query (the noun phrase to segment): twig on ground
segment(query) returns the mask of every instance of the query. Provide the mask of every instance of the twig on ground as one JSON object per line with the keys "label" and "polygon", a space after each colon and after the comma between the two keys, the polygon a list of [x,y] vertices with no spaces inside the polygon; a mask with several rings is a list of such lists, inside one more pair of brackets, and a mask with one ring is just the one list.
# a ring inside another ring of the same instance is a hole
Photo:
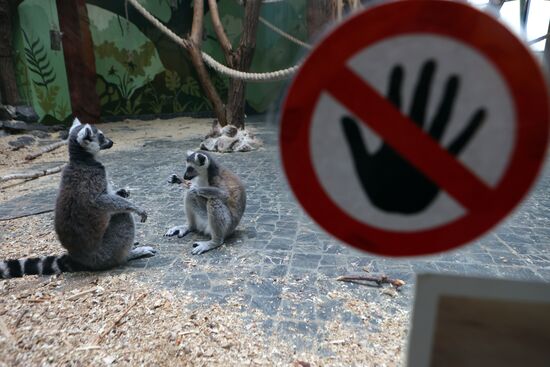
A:
{"label": "twig on ground", "polygon": [[63,141],[56,142],[51,144],[44,147],[39,151],[35,153],[27,155],[24,160],[32,160],[46,153],[54,150],[58,148],[67,144],[67,140],[61,140]]}
{"label": "twig on ground", "polygon": [[121,314],[114,322],[97,337],[93,344],[98,345],[102,339],[112,331],[115,327],[119,325],[120,321],[124,318],[133,307],[147,295],[147,293],[143,293],[135,299]]}
{"label": "twig on ground", "polygon": [[79,298],[84,295],[91,293],[93,293],[99,290],[100,290],[100,288],[96,286],[96,287],[91,288],[77,293],[70,296],[65,299],[69,301]]}
{"label": "twig on ground", "polygon": [[17,328],[25,315],[29,312],[29,309],[23,309],[23,310],[19,316],[18,317],[15,323],[14,327]]}
{"label": "twig on ground", "polygon": [[48,209],[37,212],[19,215],[11,217],[4,218],[0,218],[0,222],[6,221],[23,218],[42,214],[49,213],[54,211],[53,207],[52,209]]}
{"label": "twig on ground", "polygon": [[65,164],[48,169],[32,173],[23,173],[11,174],[4,176],[0,176],[0,183],[6,182],[6,181],[19,179],[26,180],[32,180],[36,179],[40,177],[58,173],[64,168]]}
{"label": "twig on ground", "polygon": [[76,348],[75,351],[85,351],[101,349],[101,347],[96,345],[87,345],[89,346],[84,346]]}
{"label": "twig on ground", "polygon": [[346,276],[341,276],[336,279],[338,281],[350,282],[360,284],[366,284],[363,282],[375,282],[380,288],[384,284],[390,284],[396,288],[402,287],[405,283],[403,280],[390,278],[384,275],[379,276],[365,275],[350,275]]}

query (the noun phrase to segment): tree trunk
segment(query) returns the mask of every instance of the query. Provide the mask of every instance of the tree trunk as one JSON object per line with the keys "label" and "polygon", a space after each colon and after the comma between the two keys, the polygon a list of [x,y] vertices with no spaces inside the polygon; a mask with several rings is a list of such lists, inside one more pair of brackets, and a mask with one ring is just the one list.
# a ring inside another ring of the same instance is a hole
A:
{"label": "tree trunk", "polygon": [[[547,37],[545,43],[545,47],[543,56],[544,62],[549,76],[550,74],[550,37]],[[550,34],[550,20],[549,22],[548,28],[547,32],[547,35]]]}
{"label": "tree trunk", "polygon": [[225,111],[223,103],[211,80],[201,55],[201,51],[204,17],[204,0],[194,0],[194,6],[191,35],[188,37],[187,42],[188,46],[186,48],[190,54],[192,63],[197,73],[200,83],[212,106],[219,123],[224,127],[227,123]]}
{"label": "tree trunk", "polygon": [[15,70],[14,66],[13,57],[12,32],[12,24],[11,19],[16,16],[16,9],[17,3],[10,4],[9,0],[0,0],[0,98],[1,98],[0,102],[10,105],[18,105],[21,101],[17,87]]}
{"label": "tree trunk", "polygon": [[227,125],[227,122],[225,110],[223,103],[211,80],[201,55],[200,46],[196,45],[193,41],[189,41],[190,45],[187,49],[190,55],[191,61],[197,73],[201,86],[212,106],[214,112],[221,126]]}
{"label": "tree trunk", "polygon": [[[256,44],[257,27],[259,22],[259,17],[261,4],[261,0],[247,0],[245,6],[245,10],[243,22],[243,30],[238,48],[232,55],[231,67],[241,71],[248,71],[252,62],[253,57]],[[229,89],[227,109],[227,115],[229,122],[239,128],[244,128],[245,100],[245,93],[246,85],[243,80],[235,79],[231,79]]]}
{"label": "tree trunk", "polygon": [[68,1],[64,0],[57,0],[60,27],[63,34],[62,40],[64,57],[70,94],[72,111],[75,116],[85,123],[96,123],[100,120],[101,113],[99,97],[96,92],[96,86],[97,78],[95,64],[95,58],[93,50],[93,42],[91,36],[85,0]]}
{"label": "tree trunk", "polygon": [[319,36],[319,33],[324,30],[327,24],[333,21],[337,16],[338,9],[336,0],[307,0],[306,9],[307,24],[308,36],[309,40],[312,40]]}

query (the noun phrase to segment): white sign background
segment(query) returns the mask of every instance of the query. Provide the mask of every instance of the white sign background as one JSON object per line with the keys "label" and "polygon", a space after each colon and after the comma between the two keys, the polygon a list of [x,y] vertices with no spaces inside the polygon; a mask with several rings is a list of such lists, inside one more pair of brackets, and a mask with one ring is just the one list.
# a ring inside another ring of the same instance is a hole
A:
{"label": "white sign background", "polygon": [[[495,187],[505,171],[513,149],[516,130],[516,115],[511,95],[505,83],[493,64],[480,53],[464,44],[448,37],[423,34],[414,34],[389,38],[373,45],[353,56],[346,65],[383,96],[387,93],[390,73],[394,66],[401,65],[404,70],[401,95],[402,101],[402,113],[407,116],[422,66],[429,59],[435,60],[437,65],[431,85],[426,117],[428,123],[432,120],[441,101],[446,83],[449,77],[455,74],[460,78],[460,84],[449,123],[441,141],[443,147],[447,147],[466,126],[474,113],[480,108],[484,108],[487,113],[483,124],[457,158],[490,187]],[[382,229],[403,232],[430,229],[449,223],[466,214],[466,209],[442,190],[424,212],[410,215],[384,212],[372,205],[362,187],[354,167],[352,157],[339,120],[350,113],[327,93],[322,93],[315,108],[310,134],[310,145],[314,168],[322,187],[330,198],[344,211],[353,218],[365,224]],[[381,147],[382,141],[376,134],[358,120],[368,150],[371,154]]]}

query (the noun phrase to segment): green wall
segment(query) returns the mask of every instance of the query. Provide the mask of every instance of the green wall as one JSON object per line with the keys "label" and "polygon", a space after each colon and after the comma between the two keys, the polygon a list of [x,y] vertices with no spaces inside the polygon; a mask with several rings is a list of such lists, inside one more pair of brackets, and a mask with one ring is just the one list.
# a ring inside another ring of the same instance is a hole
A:
{"label": "green wall", "polygon": [[[125,116],[198,113],[211,110],[208,101],[203,95],[194,70],[186,54],[179,46],[163,37],[144,19],[126,19],[122,0],[90,0],[87,5],[98,77],[96,90],[100,98],[102,116],[109,119]],[[62,51],[51,51],[49,33],[51,29],[58,29],[55,0],[26,0],[19,6],[19,20],[15,30],[16,62],[19,86],[25,100],[33,106],[45,122],[65,121],[70,114],[70,101]],[[278,35],[260,23],[257,38],[257,46],[252,68],[255,72],[270,71],[293,66],[303,49]],[[288,1],[264,4],[260,15],[300,39],[306,39],[306,32],[304,14],[305,0]],[[152,13],[172,28],[184,33],[190,31],[192,16],[192,0],[140,0],[142,4]],[[278,95],[283,82],[249,83],[246,96],[248,107],[257,112],[265,112],[271,103]],[[218,4],[224,27],[234,46],[238,45],[242,24],[243,8],[234,0],[221,0]],[[223,56],[211,25],[210,16],[206,13],[204,50],[222,62]],[[211,71],[211,77],[222,98],[226,98],[228,79]]]}
{"label": "green wall", "polygon": [[50,30],[58,30],[59,26],[56,8],[54,0],[26,0],[18,8],[18,17],[15,21],[16,30],[14,34],[15,62],[19,90],[23,101],[33,106],[43,122],[48,123],[54,123],[68,119],[71,115],[70,100],[63,53],[62,49],[58,51],[50,49]]}

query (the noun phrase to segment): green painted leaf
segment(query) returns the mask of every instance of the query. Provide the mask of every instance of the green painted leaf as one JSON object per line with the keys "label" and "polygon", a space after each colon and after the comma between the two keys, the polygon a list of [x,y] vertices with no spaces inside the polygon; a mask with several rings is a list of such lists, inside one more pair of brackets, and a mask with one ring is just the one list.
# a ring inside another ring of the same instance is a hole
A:
{"label": "green painted leaf", "polygon": [[173,92],[177,91],[180,88],[181,84],[181,80],[178,73],[174,71],[166,70],[165,75],[165,82],[167,89]]}

